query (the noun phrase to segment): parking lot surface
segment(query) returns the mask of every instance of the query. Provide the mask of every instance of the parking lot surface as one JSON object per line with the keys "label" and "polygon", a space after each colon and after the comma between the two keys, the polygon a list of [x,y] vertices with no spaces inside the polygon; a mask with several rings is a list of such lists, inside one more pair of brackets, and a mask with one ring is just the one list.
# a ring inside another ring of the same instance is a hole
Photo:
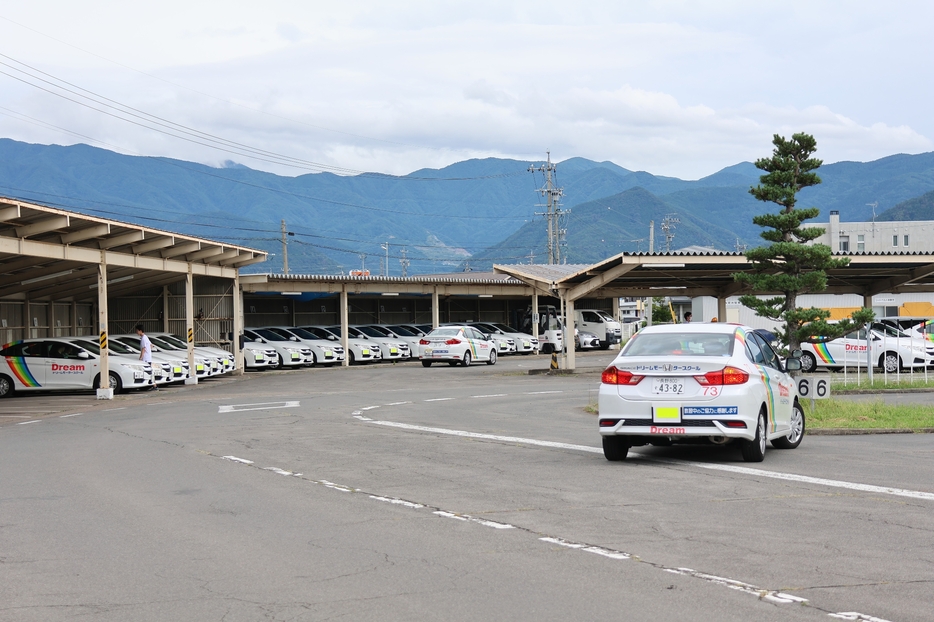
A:
{"label": "parking lot surface", "polygon": [[594,414],[587,410],[612,351],[583,355],[578,364],[593,371],[569,376],[529,376],[528,369],[548,366],[547,357],[515,357],[468,368],[407,364],[260,373],[100,402],[87,394],[18,397],[0,402],[0,532],[0,620],[56,620],[87,616],[96,620],[288,620],[691,619],[732,620],[929,620],[934,607],[934,483],[934,436],[806,437],[798,450],[768,450],[764,463],[748,468],[734,447],[637,448],[623,464],[604,460]]}

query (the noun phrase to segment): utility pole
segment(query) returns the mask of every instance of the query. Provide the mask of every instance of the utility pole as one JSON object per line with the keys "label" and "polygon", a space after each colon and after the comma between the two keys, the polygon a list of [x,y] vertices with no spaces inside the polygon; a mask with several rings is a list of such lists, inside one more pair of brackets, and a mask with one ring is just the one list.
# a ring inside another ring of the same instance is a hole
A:
{"label": "utility pole", "polygon": [[[395,237],[390,235],[385,243],[381,244],[381,248],[386,251],[385,258],[385,276],[389,277],[389,256],[390,244],[389,239],[393,239]],[[381,276],[383,271],[381,269]]]}
{"label": "utility pole", "polygon": [[550,151],[548,151],[546,163],[537,168],[533,165],[529,167],[528,172],[542,172],[545,177],[545,185],[537,191],[546,199],[546,204],[538,204],[537,207],[546,207],[546,212],[535,213],[546,217],[548,237],[548,264],[561,264],[562,247],[566,246],[565,239],[567,229],[561,227],[561,218],[567,215],[571,210],[560,210],[560,199],[563,195],[563,189],[555,186],[553,176],[556,171],[556,165],[550,162]]}
{"label": "utility pole", "polygon": [[365,263],[367,255],[366,253],[359,253],[358,256],[361,260],[361,275],[364,276],[366,275],[366,270]]}
{"label": "utility pole", "polygon": [[667,214],[663,220],[661,227],[664,233],[666,240],[666,252],[670,252],[671,248],[671,242],[675,237],[673,232],[676,224],[680,224],[680,220],[672,214]]}
{"label": "utility pole", "polygon": [[407,277],[407,269],[411,262],[407,259],[407,250],[404,246],[401,250],[401,257],[400,261],[402,277],[404,278]]}
{"label": "utility pole", "polygon": [[747,248],[747,244],[741,243],[739,238],[737,236],[735,244],[735,251],[739,253],[741,253],[745,252]]}
{"label": "utility pole", "polygon": [[648,252],[653,255],[654,251],[654,242],[655,236],[654,219],[650,223],[649,239],[648,246],[649,244]]}
{"label": "utility pole", "polygon": [[283,260],[283,273],[288,275],[289,271],[288,262],[287,239],[287,235],[293,235],[287,233],[286,224],[285,219],[281,219],[281,240]]}

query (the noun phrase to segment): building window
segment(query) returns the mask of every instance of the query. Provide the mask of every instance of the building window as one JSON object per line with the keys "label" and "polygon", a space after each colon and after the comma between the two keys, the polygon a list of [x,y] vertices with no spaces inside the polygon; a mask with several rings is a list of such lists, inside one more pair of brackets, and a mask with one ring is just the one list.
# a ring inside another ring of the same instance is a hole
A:
{"label": "building window", "polygon": [[903,240],[903,245],[906,247],[910,246],[909,245],[909,235],[907,234],[905,234]]}
{"label": "building window", "polygon": [[893,247],[898,247],[898,235],[896,234],[897,235],[893,235],[892,241],[893,243]]}
{"label": "building window", "polygon": [[839,239],[839,252],[849,252],[849,236],[841,236]]}
{"label": "building window", "polygon": [[865,235],[861,234],[857,236],[857,251],[860,252],[865,252]]}

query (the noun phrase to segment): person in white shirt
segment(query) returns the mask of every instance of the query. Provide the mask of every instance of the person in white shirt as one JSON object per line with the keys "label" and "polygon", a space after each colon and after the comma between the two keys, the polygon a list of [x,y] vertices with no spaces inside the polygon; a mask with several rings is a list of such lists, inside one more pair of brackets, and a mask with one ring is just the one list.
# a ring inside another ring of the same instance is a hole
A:
{"label": "person in white shirt", "polygon": [[[136,332],[140,339],[140,354],[139,359],[144,362],[151,364],[152,360],[151,356],[152,352],[152,345],[150,340],[144,331],[143,324],[137,324],[135,328]],[[153,381],[153,383],[150,390],[159,390]]]}

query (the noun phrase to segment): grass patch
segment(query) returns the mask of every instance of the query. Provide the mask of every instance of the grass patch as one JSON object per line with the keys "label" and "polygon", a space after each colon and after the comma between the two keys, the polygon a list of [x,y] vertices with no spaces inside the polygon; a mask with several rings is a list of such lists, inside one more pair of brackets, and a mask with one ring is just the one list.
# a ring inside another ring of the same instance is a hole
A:
{"label": "grass patch", "polygon": [[809,428],[852,428],[915,429],[934,428],[934,407],[922,404],[908,404],[896,405],[886,404],[881,401],[859,402],[830,399],[816,400],[816,407],[812,412],[809,400],[802,400]]}

